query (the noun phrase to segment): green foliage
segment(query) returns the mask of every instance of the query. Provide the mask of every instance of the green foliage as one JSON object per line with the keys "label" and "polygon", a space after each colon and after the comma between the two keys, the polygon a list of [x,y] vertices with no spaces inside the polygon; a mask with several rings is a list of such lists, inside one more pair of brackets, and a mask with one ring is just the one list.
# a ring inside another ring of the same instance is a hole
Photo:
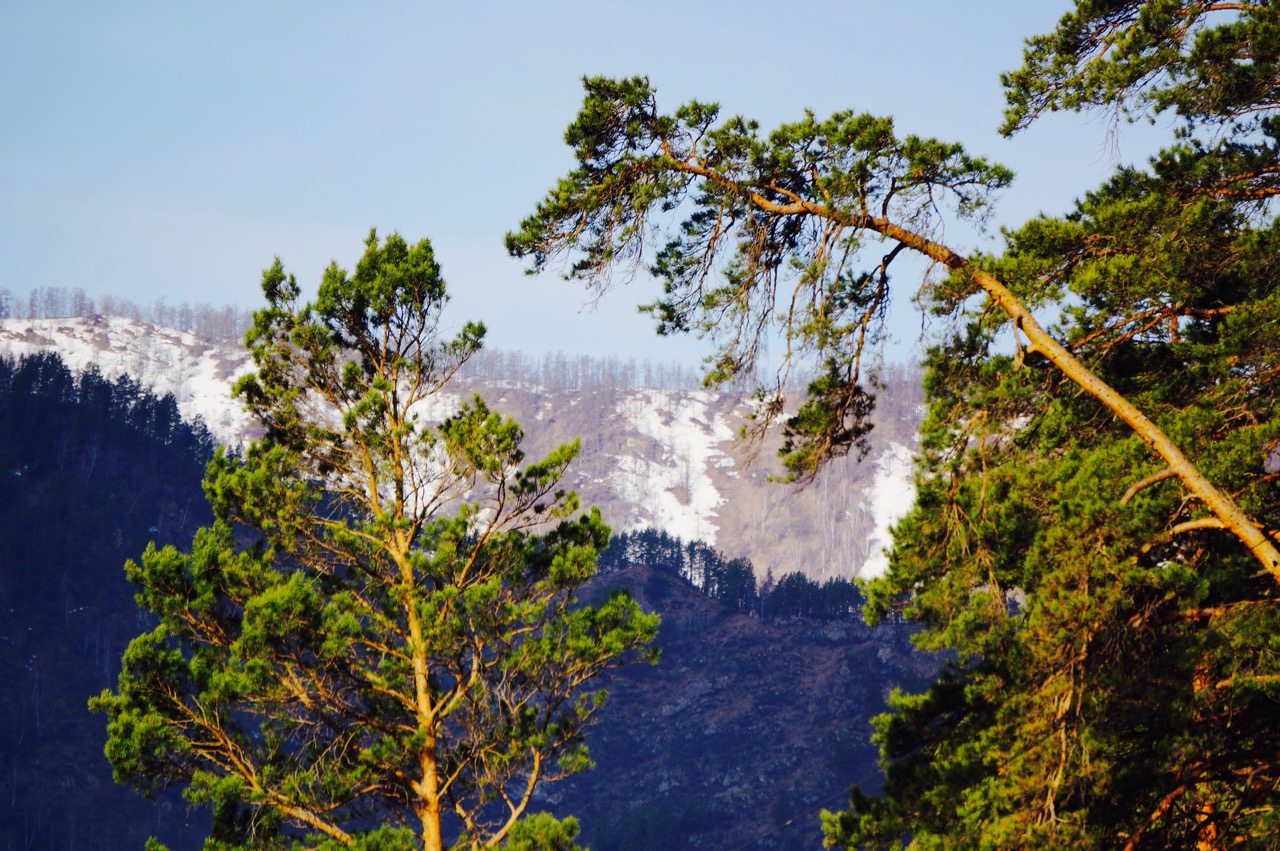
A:
{"label": "green foliage", "polygon": [[219,453],[209,465],[204,485],[216,522],[197,532],[188,551],[152,547],[127,569],[140,605],[157,615],[159,625],[130,644],[115,693],[105,691],[92,705],[109,716],[107,751],[119,779],[144,790],[183,785],[189,800],[215,812],[209,847],[291,847],[298,842],[377,848],[440,847],[453,834],[464,845],[499,841],[519,822],[535,785],[589,766],[580,738],[603,699],[586,685],[598,672],[635,657],[654,636],[657,621],[622,594],[595,608],[576,605],[576,591],[591,575],[609,533],[595,510],[579,515],[576,496],[558,486],[578,447],[565,445],[541,461],[525,462],[521,429],[476,399],[434,428],[424,421],[426,405],[483,339],[483,328],[469,323],[452,341],[437,334],[446,293],[429,244],[371,236],[353,275],[330,265],[313,304],[298,305],[300,289],[278,261],[263,275],[267,300],[247,338],[258,370],[236,387],[267,435],[238,458]]}
{"label": "green foliage", "polygon": [[538,813],[516,824],[510,832],[506,846],[511,851],[584,851],[574,840],[578,837],[580,830],[577,820],[571,817],[567,818],[562,821],[547,813]]}
{"label": "green foliage", "polygon": [[[1124,168],[1063,218],[1039,218],[1008,234],[1004,253],[965,259],[937,241],[941,200],[960,216],[980,215],[1009,174],[943,143],[895,136],[889,121],[850,114],[786,125],[766,136],[744,118],[720,122],[714,107],[694,103],[664,116],[647,81],[588,80],[584,109],[567,136],[580,162],[507,243],[540,270],[558,255],[572,256],[568,276],[602,287],[619,262],[643,263],[664,282],[666,296],[652,307],[661,332],[694,331],[719,343],[707,377],[714,382],[752,371],[770,329],[780,324],[789,357],[807,355],[820,369],[803,406],[789,421],[784,459],[794,479],[810,475],[827,458],[859,447],[865,423],[861,355],[876,329],[896,252],[913,249],[956,272],[926,291],[926,307],[953,320],[927,358],[927,403],[916,509],[897,527],[890,571],[867,587],[871,618],[905,615],[923,625],[917,644],[949,655],[952,667],[925,695],[900,695],[876,727],[885,773],[884,797],[855,794],[849,811],[826,818],[827,843],[844,847],[1272,847],[1279,828],[1280,765],[1273,732],[1280,721],[1277,587],[1268,540],[1280,527],[1280,323],[1277,107],[1279,9],[1272,3],[1218,4],[1165,0],[1079,0],[1053,34],[1029,42],[1025,67],[1007,76],[1010,133],[1047,110],[1098,106],[1136,116],[1171,108],[1185,120],[1174,144],[1143,169]],[[760,408],[763,420],[782,415],[783,398],[765,387]],[[1027,306],[1058,318],[1052,336],[1039,328]],[[879,235],[898,244],[881,258],[864,258]]]}
{"label": "green foliage", "polygon": [[[844,111],[821,121],[812,114],[763,136],[756,123],[736,116],[721,121],[716,105],[692,102],[667,115],[658,111],[654,89],[646,79],[585,79],[586,100],[566,135],[579,163],[506,241],[510,254],[532,259],[532,272],[544,269],[558,256],[573,256],[566,275],[599,290],[608,286],[618,265],[645,266],[663,282],[665,296],[645,308],[658,320],[658,333],[694,332],[715,342],[705,380],[714,384],[755,375],[765,343],[780,334],[789,368],[791,356],[811,358],[824,375],[809,388],[810,402],[788,425],[787,467],[795,478],[810,477],[825,458],[864,448],[872,402],[861,358],[865,345],[879,339],[888,295],[888,267],[901,249],[884,250],[876,226],[888,219],[911,223],[923,234],[940,225],[939,210],[949,206],[959,217],[983,221],[992,193],[1011,181],[1008,170],[967,154],[959,145],[913,136],[896,136],[891,119]],[[763,389],[759,430],[781,411],[781,378]]]}
{"label": "green foliage", "polygon": [[1010,104],[1003,130],[1008,134],[1024,127],[1045,111],[1096,107],[1125,109],[1130,116],[1171,109],[1191,124],[1228,122],[1265,123],[1280,102],[1280,11],[1270,2],[1212,3],[1201,0],[1079,0],[1052,33],[1028,40],[1022,68],[1003,76]]}
{"label": "green foliage", "polygon": [[[826,816],[827,841],[846,848],[906,843],[922,847],[1272,847],[1279,825],[1274,729],[1280,723],[1277,583],[1155,464],[1144,443],[1033,359],[999,353],[997,320],[971,299],[968,281],[955,279],[938,308],[959,316],[956,334],[929,354],[925,448],[917,507],[897,528],[891,571],[869,587],[871,613],[884,615],[908,599],[907,614],[925,625],[919,644],[955,653],[955,665],[925,695],[896,697],[894,711],[876,721],[886,778],[883,799],[854,794],[850,810]],[[1280,498],[1275,487],[1280,430],[1280,286],[1273,141],[1252,131],[1272,120],[1274,68],[1261,53],[1246,71],[1225,58],[1253,51],[1275,17],[1271,7],[1245,6],[1228,25],[1206,27],[1207,4],[1081,2],[1054,35],[1030,41],[1027,66],[1008,76],[1011,126],[1020,126],[1044,109],[1126,103],[1178,110],[1192,125],[1254,115],[1211,144],[1184,137],[1142,169],[1123,169],[1061,219],[1039,218],[1008,234],[1006,252],[981,262],[1029,303],[1053,305],[1061,317],[1055,333],[1101,377],[1144,411],[1264,529],[1280,529]],[[1256,70],[1271,83],[1234,87]]]}

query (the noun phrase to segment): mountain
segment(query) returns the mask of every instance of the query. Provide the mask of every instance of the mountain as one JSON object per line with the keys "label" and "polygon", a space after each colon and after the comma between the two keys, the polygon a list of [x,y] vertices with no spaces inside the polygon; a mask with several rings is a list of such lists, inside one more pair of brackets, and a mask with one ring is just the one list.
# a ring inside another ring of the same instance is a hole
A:
{"label": "mountain", "polygon": [[[125,645],[150,623],[135,607],[121,564],[139,555],[148,541],[187,547],[195,528],[211,520],[199,487],[203,465],[213,448],[208,433],[181,420],[174,397],[154,397],[127,376],[111,381],[92,370],[74,376],[51,351],[14,363],[0,359],[0,612],[0,783],[0,848],[138,848],[153,834],[178,851],[197,847],[209,824],[208,812],[191,809],[172,791],[148,801],[113,783],[104,755],[105,719],[86,710],[88,697],[115,683]],[[934,675],[939,660],[910,651],[908,627],[895,623],[869,629],[848,612],[825,620],[745,614],[697,589],[676,571],[623,560],[583,593],[590,602],[621,586],[663,618],[660,662],[609,672],[609,703],[587,736],[597,770],[540,790],[540,807],[582,819],[584,841],[596,851],[675,847],[781,849],[819,847],[818,811],[843,805],[850,785],[877,783],[869,721],[895,686],[917,690]]]}
{"label": "mountain", "polygon": [[[870,451],[864,460],[840,459],[808,487],[783,486],[767,480],[779,471],[775,452],[780,436],[774,427],[762,447],[742,446],[736,437],[753,409],[743,394],[699,390],[687,374],[667,367],[551,355],[535,363],[515,353],[482,352],[422,414],[429,419],[442,419],[475,393],[525,427],[531,456],[578,437],[584,447],[568,482],[618,531],[655,527],[687,540],[703,540],[733,557],[750,557],[758,572],[801,572],[814,579],[876,575],[884,569],[889,526],[908,509],[915,494],[910,475],[916,428],[922,414],[919,375],[904,369],[888,370],[886,386],[879,394]],[[232,381],[252,368],[247,352],[237,341],[119,317],[92,316],[60,319],[0,319],[0,356],[55,350],[72,370],[96,369],[111,380],[126,373],[157,396],[172,394],[184,418],[200,417],[219,442],[233,445],[254,437],[253,425],[229,392]]]}
{"label": "mountain", "polygon": [[199,484],[213,445],[207,434],[184,423],[173,405],[144,392],[130,379],[109,382],[93,372],[76,377],[51,353],[41,353],[18,363],[0,360],[0,624],[0,848],[141,848],[150,834],[181,848],[195,848],[210,819],[203,813],[191,813],[176,792],[148,801],[114,782],[104,754],[106,719],[88,712],[87,699],[115,685],[126,643],[149,625],[137,608],[122,566],[128,558],[137,558],[149,541],[187,546],[196,528],[212,521]]}
{"label": "mountain", "polygon": [[821,847],[820,810],[845,807],[852,785],[871,791],[879,786],[875,747],[870,742],[870,718],[883,711],[892,688],[921,691],[937,673],[939,658],[914,652],[909,645],[911,626],[888,623],[869,629],[857,617],[826,620],[795,618],[765,620],[734,611],[702,595],[673,573],[639,564],[597,579],[597,594],[624,587],[647,609],[662,612],[659,663],[613,670],[603,678],[610,697],[598,724],[586,736],[596,770],[539,788],[539,804],[560,816],[575,815],[581,821],[586,845],[595,851],[640,851],[665,848],[806,849]]}

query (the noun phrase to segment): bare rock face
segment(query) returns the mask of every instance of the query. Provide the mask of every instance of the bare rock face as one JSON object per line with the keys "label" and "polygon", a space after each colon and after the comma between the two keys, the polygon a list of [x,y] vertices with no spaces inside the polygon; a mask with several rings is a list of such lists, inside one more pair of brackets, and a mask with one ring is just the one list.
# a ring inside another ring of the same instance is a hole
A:
{"label": "bare rock face", "polygon": [[640,665],[611,672],[605,684],[610,696],[599,723],[587,735],[596,770],[541,789],[541,805],[559,815],[577,815],[589,846],[596,850],[675,847],[732,848],[820,848],[819,812],[844,807],[851,785],[877,788],[876,752],[870,741],[870,718],[882,711],[893,687],[920,690],[936,673],[939,659],[912,651],[907,626],[890,624],[871,629],[857,621],[765,621],[725,609],[670,573],[636,566],[598,579],[598,594],[623,586],[648,609],[662,612],[661,658],[657,666]]}
{"label": "bare rock face", "polygon": [[[425,421],[439,421],[475,394],[525,427],[531,456],[578,437],[583,452],[569,474],[585,505],[597,505],[616,532],[655,527],[688,541],[700,540],[733,557],[749,557],[760,573],[800,572],[815,580],[872,575],[883,572],[890,525],[908,509],[914,497],[911,475],[922,399],[919,374],[905,369],[887,369],[886,387],[879,389],[871,449],[865,460],[840,459],[805,489],[768,480],[779,472],[775,453],[781,437],[775,427],[761,446],[744,447],[737,436],[753,409],[742,393],[703,391],[680,369],[549,356],[537,362],[515,353],[486,352],[419,413]],[[231,446],[255,438],[254,425],[230,394],[231,383],[253,367],[246,350],[233,338],[204,336],[122,317],[0,320],[0,356],[16,356],[53,348],[73,370],[99,369],[108,379],[127,374],[158,395],[172,393],[184,417],[200,417],[219,440]]]}

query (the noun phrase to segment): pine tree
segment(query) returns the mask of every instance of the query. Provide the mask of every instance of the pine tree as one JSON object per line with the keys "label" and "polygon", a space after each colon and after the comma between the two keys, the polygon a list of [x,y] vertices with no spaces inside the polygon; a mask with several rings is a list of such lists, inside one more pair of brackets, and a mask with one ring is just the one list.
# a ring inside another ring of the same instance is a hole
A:
{"label": "pine tree", "polygon": [[607,668],[644,654],[657,622],[622,593],[593,608],[575,601],[609,535],[596,510],[580,514],[577,497],[558,485],[578,447],[562,446],[540,461],[525,461],[520,427],[490,410],[478,397],[433,428],[425,422],[436,395],[481,342],[483,327],[466,324],[452,341],[440,337],[441,311],[448,297],[430,245],[372,235],[352,276],[331,264],[313,304],[299,305],[300,287],[277,260],[262,278],[267,301],[248,336],[257,370],[235,388],[267,432],[241,456],[220,452],[209,466],[204,487],[217,521],[196,534],[189,552],[152,548],[126,568],[141,606],[158,617],[158,626],[131,642],[115,694],[105,691],[92,705],[109,717],[107,752],[118,778],[143,790],[182,785],[190,802],[213,807],[214,825],[208,848],[338,846],[439,849],[454,842],[489,847],[509,836],[550,837],[567,848],[577,828],[540,822],[513,834],[538,784],[590,766],[580,736],[603,701],[589,680]]}
{"label": "pine tree", "polygon": [[[892,572],[872,590],[879,611],[913,590],[909,613],[926,625],[925,642],[959,653],[957,666],[925,696],[899,698],[895,713],[879,720],[888,796],[878,801],[855,795],[851,811],[828,820],[829,837],[843,845],[882,844],[910,835],[920,844],[1051,845],[1079,847],[1274,847],[1280,761],[1274,746],[1280,679],[1276,584],[1142,446],[1036,363],[1019,371],[997,351],[995,323],[952,301],[966,319],[961,331],[931,354],[925,468],[917,508],[898,531]],[[1280,296],[1276,115],[1278,11],[1266,3],[1227,7],[1179,2],[1080,3],[1052,34],[1029,41],[1024,68],[1008,76],[1007,132],[1015,132],[1045,110],[1101,106],[1133,115],[1172,108],[1184,119],[1176,142],[1143,169],[1124,168],[1062,219],[1037,218],[1009,236],[1005,253],[984,263],[1031,302],[1064,306],[1058,333],[1095,371],[1155,418],[1264,530],[1280,529],[1276,477]]]}
{"label": "pine tree", "polygon": [[[571,254],[570,276],[601,287],[617,262],[648,264],[667,292],[652,308],[663,332],[702,332],[720,343],[712,381],[751,370],[775,315],[791,348],[826,367],[787,424],[792,439],[783,461],[802,478],[833,454],[860,448],[870,407],[861,356],[878,327],[894,261],[905,250],[920,252],[951,273],[926,290],[929,308],[955,321],[927,358],[928,417],[916,510],[897,528],[890,572],[869,587],[872,619],[904,613],[924,626],[917,643],[950,654],[955,662],[925,695],[901,696],[877,725],[886,778],[883,798],[855,793],[850,810],[826,818],[827,841],[843,847],[1272,847],[1280,828],[1280,760],[1273,735],[1280,720],[1279,562],[1280,476],[1280,230],[1274,204],[1280,192],[1280,10],[1273,4],[1079,1],[1053,34],[1029,42],[1025,68],[1007,76],[1010,133],[1047,110],[1098,107],[1139,116],[1172,109],[1184,122],[1173,144],[1144,169],[1124,168],[1063,218],[1039,218],[1010,233],[1002,255],[964,257],[938,241],[942,214],[979,216],[1010,175],[943,142],[896,135],[889,120],[843,113],[822,122],[812,116],[763,135],[753,123],[696,103],[662,114],[648,80],[588,80],[585,108],[567,134],[580,162],[507,244],[541,269],[554,257]],[[781,396],[765,393],[763,413],[781,415]],[[1054,328],[1042,327],[1035,313],[1059,316]]]}
{"label": "pine tree", "polygon": [[[650,262],[650,271],[663,281],[664,297],[646,308],[657,317],[659,334],[694,331],[718,344],[705,380],[717,385],[755,374],[761,353],[773,332],[784,336],[787,351],[810,356],[821,368],[804,404],[786,420],[783,461],[795,479],[811,479],[827,459],[853,451],[864,452],[875,398],[864,387],[863,353],[882,330],[892,262],[909,249],[954,272],[952,292],[937,293],[940,302],[980,296],[1012,326],[1019,349],[1043,360],[1100,403],[1152,448],[1196,500],[1280,581],[1280,550],[1230,497],[1191,462],[1175,441],[1125,396],[1105,382],[1039,323],[1026,301],[997,276],[938,241],[944,205],[962,219],[980,219],[990,208],[990,194],[1008,184],[1010,171],[969,155],[957,144],[895,134],[891,119],[844,112],[820,122],[811,114],[762,138],[755,123],[736,116],[720,122],[717,106],[694,101],[664,115],[648,79],[587,79],[585,105],[565,135],[580,164],[506,240],[511,255],[531,258],[536,272],[559,256],[573,256],[568,275],[600,290],[609,286],[615,264]],[[783,411],[786,376],[760,391],[756,436]],[[867,269],[858,268],[884,242],[892,246]],[[645,252],[652,243],[663,244],[654,256]],[[689,213],[681,222],[672,220],[676,211]]]}

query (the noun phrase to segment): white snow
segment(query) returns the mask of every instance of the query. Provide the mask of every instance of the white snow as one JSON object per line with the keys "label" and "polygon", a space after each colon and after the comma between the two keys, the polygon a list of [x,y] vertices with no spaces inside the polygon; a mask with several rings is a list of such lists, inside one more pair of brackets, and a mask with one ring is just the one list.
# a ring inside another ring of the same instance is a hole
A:
{"label": "white snow", "polygon": [[610,484],[616,495],[639,508],[629,525],[633,528],[653,526],[690,541],[699,539],[714,546],[718,525],[715,521],[718,507],[724,502],[711,477],[709,468],[731,466],[734,460],[722,449],[735,437],[726,417],[710,410],[711,396],[704,392],[687,392],[644,389],[624,397],[615,407],[615,413],[627,421],[641,434],[654,440],[662,449],[652,460],[636,453],[613,456],[618,466]]}
{"label": "white snow", "polygon": [[[189,420],[199,415],[219,442],[233,446],[249,440],[255,433],[253,421],[230,391],[235,381],[254,367],[248,353],[237,340],[219,340],[117,316],[49,319],[0,319],[0,356],[20,357],[48,349],[56,350],[68,368],[77,373],[94,366],[111,381],[127,373],[156,396],[172,393],[183,416]],[[426,422],[437,422],[459,411],[463,398],[460,394],[440,392],[419,402],[412,411]]]}
{"label": "white snow", "polygon": [[201,417],[216,439],[228,445],[237,445],[252,436],[252,421],[229,392],[234,381],[253,366],[246,350],[234,340],[214,341],[194,334],[118,317],[86,317],[59,319],[0,319],[0,355],[17,357],[55,348],[68,368],[77,373],[95,365],[105,378],[114,380],[126,373],[159,397],[172,392],[184,418]]}
{"label": "white snow", "polygon": [[411,408],[411,414],[418,417],[421,424],[433,424],[438,423],[458,413],[461,409],[464,400],[462,395],[441,390],[417,401]]}
{"label": "white snow", "polygon": [[877,460],[872,486],[867,501],[867,505],[876,523],[870,542],[870,555],[858,572],[861,578],[871,578],[883,575],[888,567],[888,549],[892,546],[891,527],[909,511],[915,499],[916,491],[912,474],[913,466],[913,454],[910,448],[894,441],[887,447]]}
{"label": "white snow", "polygon": [[[689,541],[698,540],[714,545],[722,527],[720,512],[726,500],[717,487],[742,476],[731,453],[742,406],[735,412],[722,396],[700,391],[639,389],[620,392],[609,415],[619,422],[626,446],[608,454],[611,468],[598,483],[599,493],[613,493],[628,516],[615,518],[616,528],[626,530],[652,526]],[[229,391],[233,381],[253,368],[250,357],[238,341],[209,339],[189,333],[113,316],[67,319],[0,319],[0,356],[19,356],[55,349],[69,368],[77,372],[95,365],[109,380],[127,374],[155,394],[173,393],[183,417],[201,417],[218,441],[235,446],[254,436],[251,420]],[[891,544],[890,527],[908,511],[914,500],[911,448],[895,441],[879,452],[870,488],[859,501],[875,522],[867,547],[870,555],[859,572],[863,577],[881,576],[889,563],[884,551]],[[455,414],[468,394],[443,391],[417,404],[413,411],[425,425]],[[555,414],[554,404],[542,401],[534,419]],[[555,403],[575,407],[581,400],[576,393]],[[760,481],[761,488],[778,487]],[[724,528],[736,528],[726,519]]]}

